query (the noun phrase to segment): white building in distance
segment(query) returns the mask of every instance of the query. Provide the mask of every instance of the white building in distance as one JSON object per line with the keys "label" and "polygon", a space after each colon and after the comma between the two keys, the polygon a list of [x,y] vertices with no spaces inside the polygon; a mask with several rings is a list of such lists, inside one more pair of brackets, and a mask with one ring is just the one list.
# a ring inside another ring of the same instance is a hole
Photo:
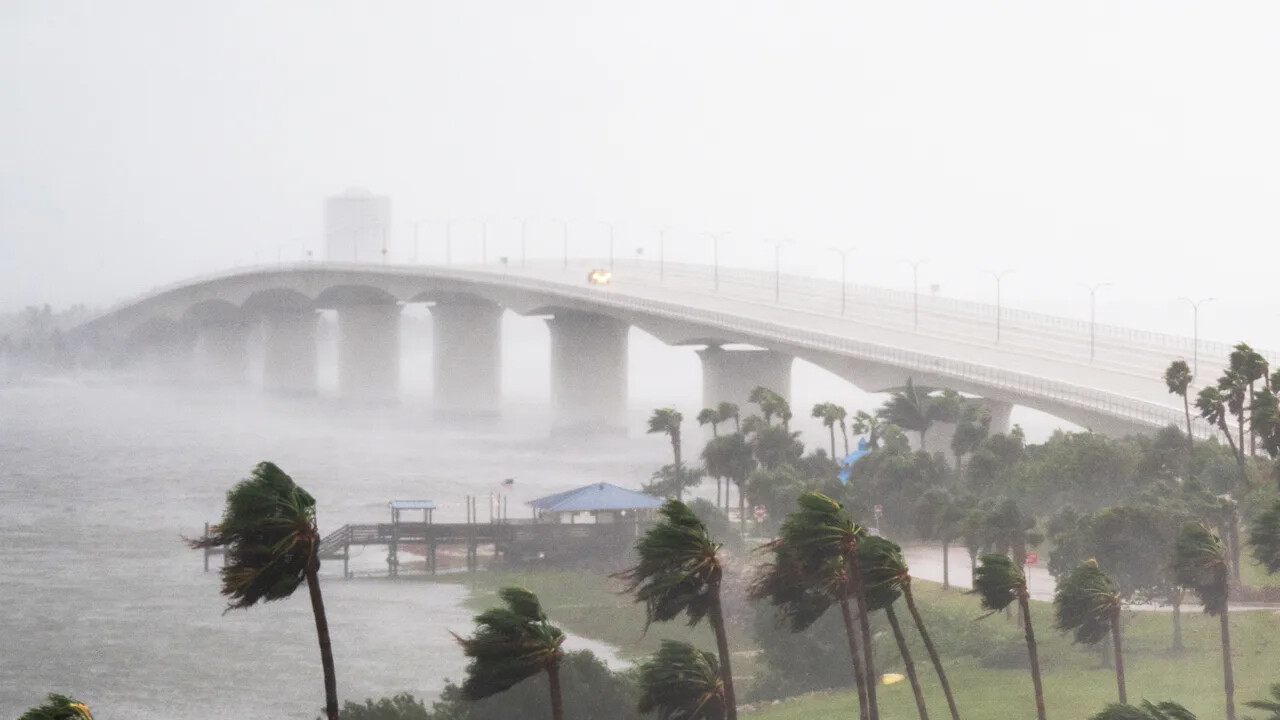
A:
{"label": "white building in distance", "polygon": [[324,210],[324,232],[327,261],[380,263],[383,259],[390,233],[390,197],[383,195],[375,195],[362,188],[352,188],[340,195],[326,198]]}

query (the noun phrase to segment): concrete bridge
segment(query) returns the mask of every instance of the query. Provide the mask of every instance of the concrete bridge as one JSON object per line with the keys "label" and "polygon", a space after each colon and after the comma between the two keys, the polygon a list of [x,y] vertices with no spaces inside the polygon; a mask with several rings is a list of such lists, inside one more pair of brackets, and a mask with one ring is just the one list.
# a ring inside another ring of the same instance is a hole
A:
{"label": "concrete bridge", "polygon": [[[284,264],[223,272],[174,284],[121,304],[73,331],[82,346],[104,353],[114,348],[193,347],[204,368],[233,382],[246,379],[250,330],[263,332],[263,385],[269,392],[315,393],[317,384],[316,331],[318,310],[337,310],[340,391],[351,398],[388,399],[397,396],[400,372],[400,311],[404,303],[428,303],[432,317],[435,408],[440,415],[497,413],[501,402],[502,316],[507,311],[545,320],[551,339],[552,428],[559,431],[624,429],[626,412],[629,328],[636,327],[670,345],[695,347],[702,363],[704,401],[708,406],[726,399],[744,404],[750,389],[760,384],[789,395],[792,360],[800,357],[872,393],[901,388],[910,377],[919,385],[950,388],[985,399],[994,412],[993,430],[1005,430],[1014,404],[1040,410],[1099,432],[1119,434],[1184,423],[1181,400],[1168,394],[1161,376],[1171,359],[1193,359],[1191,339],[1004,309],[997,342],[994,306],[768,272],[628,260],[617,264],[611,285],[587,284],[588,269],[609,266],[608,261],[538,262],[525,266],[421,266],[320,263]],[[1230,347],[1202,341],[1198,353],[1200,378],[1217,377]]]}

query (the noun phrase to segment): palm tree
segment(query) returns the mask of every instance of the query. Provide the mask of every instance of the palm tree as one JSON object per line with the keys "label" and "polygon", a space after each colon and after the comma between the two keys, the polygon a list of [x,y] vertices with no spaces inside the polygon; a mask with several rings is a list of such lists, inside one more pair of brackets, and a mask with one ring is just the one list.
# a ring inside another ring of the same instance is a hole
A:
{"label": "palm tree", "polygon": [[951,442],[951,447],[956,459],[956,478],[963,478],[963,457],[973,452],[989,435],[992,418],[989,409],[975,403],[968,402],[962,404],[962,408],[958,414],[958,421]]}
{"label": "palm tree", "polygon": [[93,720],[89,709],[85,704],[66,696],[55,694],[48,694],[46,704],[31,708],[18,718],[18,720]]}
{"label": "palm tree", "polygon": [[1122,704],[1110,704],[1104,710],[1090,718],[1090,720],[1197,720],[1195,715],[1181,705],[1173,702],[1167,701],[1154,704],[1144,699],[1141,707]]}
{"label": "palm tree", "polygon": [[[837,423],[841,425],[843,434],[844,423],[847,413],[844,408],[834,403],[825,402],[816,404],[812,408],[811,417],[822,420],[824,426],[829,430],[831,457],[833,461],[837,460],[834,431]],[[848,446],[847,437],[845,437],[845,454],[848,455]]]}
{"label": "palm tree", "polygon": [[[921,720],[928,720],[927,708],[906,640],[893,607],[897,599],[910,590],[910,576],[899,546],[892,542],[876,536],[868,536],[859,543],[860,560],[868,603],[868,612],[883,610],[894,634],[915,699]],[[946,677],[938,663],[939,676],[951,707],[953,718],[958,720],[958,713],[955,709]],[[927,634],[922,634],[932,657],[935,652]]]}
{"label": "palm tree", "polygon": [[1178,584],[1191,590],[1198,596],[1207,614],[1219,617],[1222,651],[1227,720],[1235,720],[1234,687],[1228,615],[1229,573],[1227,554],[1221,540],[1202,523],[1193,521],[1183,525],[1177,539],[1174,552],[1174,574]]}
{"label": "palm tree", "polygon": [[699,650],[687,643],[671,640],[663,640],[658,652],[649,660],[640,665],[638,676],[640,691],[638,708],[641,713],[657,712],[659,720],[720,720],[728,716],[724,689],[719,664],[714,654]]}
{"label": "palm tree", "polygon": [[709,408],[705,408],[700,411],[696,417],[699,426],[703,426],[710,425],[713,430],[713,437],[718,437],[718,425],[723,419],[715,409]]}
{"label": "palm tree", "polygon": [[1127,698],[1122,649],[1120,613],[1122,605],[1117,583],[1100,569],[1096,561],[1091,559],[1076,567],[1057,588],[1054,599],[1056,627],[1063,632],[1073,632],[1076,642],[1094,646],[1110,634],[1113,646],[1119,698],[1119,703],[1127,704]]}
{"label": "palm tree", "polygon": [[895,392],[881,408],[879,414],[889,423],[897,425],[905,430],[918,432],[920,437],[921,450],[926,450],[926,433],[935,421],[930,409],[931,400],[926,393],[917,391],[912,379],[908,377],[906,389],[900,392]]}
{"label": "palm tree", "polygon": [[[713,439],[703,448],[702,458],[707,472],[718,477],[722,476],[737,485],[740,511],[740,527],[745,531],[745,496],[743,491],[749,477],[755,468],[756,464],[751,447],[740,432]],[[729,483],[726,482],[725,497],[727,510],[729,495]]]}
{"label": "palm tree", "polygon": [[[1240,375],[1243,382],[1247,385],[1248,391],[1247,397],[1252,400],[1254,393],[1255,383],[1259,380],[1267,381],[1269,368],[1266,358],[1243,342],[1235,346],[1229,356],[1229,367]],[[1250,455],[1256,455],[1256,437],[1251,431],[1250,442]]]}
{"label": "palm tree", "polygon": [[523,587],[504,587],[497,593],[506,607],[490,608],[474,618],[477,630],[470,638],[455,637],[470,660],[462,688],[462,696],[468,700],[478,700],[503,692],[523,680],[544,671],[548,674],[552,720],[563,720],[564,716],[559,675],[560,662],[564,654],[561,648],[565,638],[562,631],[550,623],[536,595]]}
{"label": "palm tree", "polygon": [[949,549],[952,542],[965,534],[965,522],[968,512],[959,502],[946,491],[938,488],[934,488],[925,492],[917,501],[914,508],[914,517],[917,534],[924,540],[939,540],[942,545],[943,575],[943,590],[949,589]]}
{"label": "palm tree", "polygon": [[[767,599],[791,621],[793,632],[805,628],[822,615],[833,600],[839,604],[844,622],[859,693],[861,717],[878,720],[875,665],[870,644],[872,636],[866,610],[867,602],[858,548],[867,531],[854,522],[841,504],[821,493],[807,491],[799,497],[796,509],[784,519],[777,539],[761,548],[774,552],[774,561],[762,567],[749,593],[753,599]],[[857,627],[853,617],[856,605]],[[859,649],[858,634],[863,640]]]}
{"label": "palm tree", "polygon": [[1268,711],[1270,715],[1262,720],[1280,720],[1280,683],[1271,685],[1270,690],[1271,699],[1267,700],[1258,700],[1246,702],[1246,706],[1255,709]]}
{"label": "palm tree", "polygon": [[749,402],[759,405],[766,424],[770,424],[775,416],[779,418],[784,429],[789,429],[789,424],[792,414],[788,401],[778,393],[768,388],[761,386],[756,386],[749,395]]}
{"label": "palm tree", "polygon": [[982,555],[973,577],[973,592],[980,596],[982,607],[992,613],[1004,610],[1016,600],[1022,613],[1025,638],[1028,649],[1038,720],[1045,720],[1046,714],[1037,649],[1029,607],[1029,595],[1025,576],[1020,568],[1007,555],[996,553],[987,553]]}
{"label": "palm tree", "polygon": [[1265,567],[1269,575],[1280,571],[1280,500],[1276,500],[1269,509],[1262,513],[1253,524],[1248,541],[1253,550],[1252,555],[1259,563]]}
{"label": "palm tree", "polygon": [[851,430],[854,435],[868,434],[868,445],[873,450],[878,449],[880,440],[886,428],[886,424],[882,419],[859,409],[854,415]]}
{"label": "palm tree", "polygon": [[1186,419],[1188,446],[1187,478],[1192,479],[1194,444],[1194,438],[1191,421],[1189,394],[1189,389],[1193,379],[1191,370],[1185,360],[1174,360],[1163,374],[1169,393],[1179,395],[1184,401],[1184,411]]}
{"label": "palm tree", "polygon": [[670,438],[673,454],[673,460],[677,481],[677,499],[681,498],[683,491],[683,483],[681,482],[683,471],[681,459],[681,424],[683,420],[682,414],[673,408],[663,408],[654,410],[648,421],[647,434],[666,434]]}
{"label": "palm tree", "polygon": [[190,547],[198,549],[225,547],[225,564],[221,571],[221,594],[231,599],[226,610],[248,608],[261,601],[272,601],[288,597],[305,581],[309,589],[321,654],[326,698],[326,713],[329,720],[337,720],[339,711],[333,658],[326,616],[318,577],[320,536],[316,527],[315,499],[272,462],[262,462],[254,468],[250,478],[240,481],[228,492],[222,519],[212,534],[206,537],[187,541]]}
{"label": "palm tree", "polygon": [[660,509],[660,521],[648,530],[635,544],[638,564],[616,576],[627,582],[626,592],[635,595],[635,601],[645,603],[646,627],[653,622],[666,622],[682,614],[686,615],[691,626],[709,617],[718,648],[727,720],[736,720],[736,704],[727,637],[720,594],[723,568],[719,554],[720,544],[713,541],[704,524],[683,502],[669,499]]}
{"label": "palm tree", "polygon": [[734,423],[735,432],[741,432],[739,417],[740,413],[739,406],[735,403],[723,401],[718,404],[716,409],[719,418],[722,423],[732,419]]}

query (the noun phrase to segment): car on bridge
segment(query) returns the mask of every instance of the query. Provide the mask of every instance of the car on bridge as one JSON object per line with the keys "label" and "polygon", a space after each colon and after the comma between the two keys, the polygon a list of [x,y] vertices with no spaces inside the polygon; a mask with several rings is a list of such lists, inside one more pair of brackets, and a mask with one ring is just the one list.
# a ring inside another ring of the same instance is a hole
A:
{"label": "car on bridge", "polygon": [[612,279],[612,272],[604,269],[592,269],[587,276],[587,280],[588,284],[599,285],[605,285],[611,283]]}

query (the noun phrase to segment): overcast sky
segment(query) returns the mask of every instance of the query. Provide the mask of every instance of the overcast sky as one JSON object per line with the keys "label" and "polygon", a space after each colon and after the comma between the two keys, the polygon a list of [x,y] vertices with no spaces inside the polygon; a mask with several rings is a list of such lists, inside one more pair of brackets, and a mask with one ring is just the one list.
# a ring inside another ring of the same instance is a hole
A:
{"label": "overcast sky", "polygon": [[[1190,315],[1177,296],[1217,296],[1201,316],[1206,336],[1279,347],[1276,247],[1280,246],[1280,2],[1078,2],[748,2],[493,2],[0,0],[0,312],[32,303],[107,303],[201,272],[320,250],[321,198],[358,185],[393,196],[393,258],[410,258],[410,221],[420,221],[424,256],[438,258],[444,218],[490,218],[494,255],[519,234],[514,218],[570,218],[575,253],[604,253],[604,220],[617,222],[625,246],[654,245],[656,224],[678,227],[674,259],[710,260],[705,230],[730,230],[734,263],[769,263],[765,238],[793,237],[783,256],[788,271],[833,272],[832,244],[861,248],[853,275],[858,281],[910,288],[909,258],[927,258],[921,281],[952,295],[990,301],[994,282],[982,271],[1014,268],[1004,287],[1008,304],[1086,316],[1085,282],[1114,282],[1099,295],[1099,319],[1189,333]],[[558,229],[544,221],[533,226],[538,253],[558,252]],[[459,246],[479,236],[473,223],[457,226]]]}

